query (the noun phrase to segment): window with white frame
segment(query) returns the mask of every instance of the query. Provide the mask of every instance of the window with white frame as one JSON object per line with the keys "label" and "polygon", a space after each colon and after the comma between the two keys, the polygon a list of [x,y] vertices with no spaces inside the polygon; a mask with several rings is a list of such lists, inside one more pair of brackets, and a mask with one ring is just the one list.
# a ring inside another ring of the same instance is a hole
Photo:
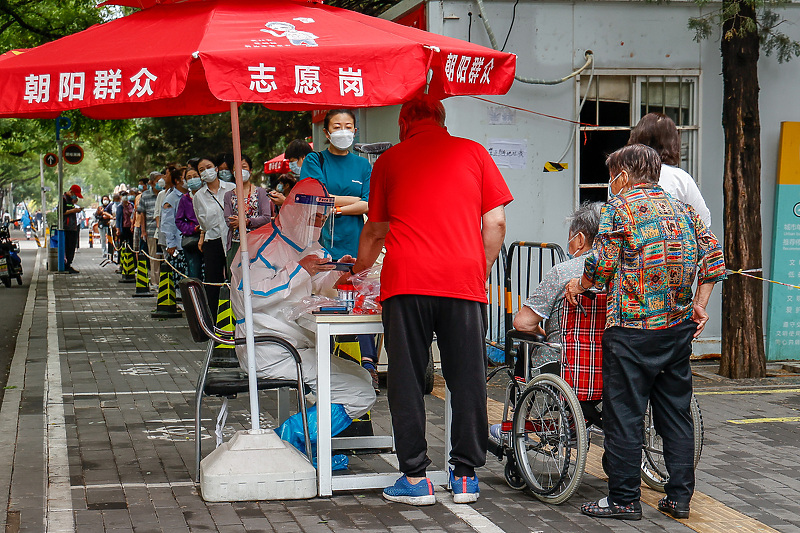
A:
{"label": "window with white frame", "polygon": [[699,124],[698,120],[699,84],[699,70],[682,71],[663,71],[643,73],[634,73],[623,71],[596,72],[592,78],[585,74],[577,78],[577,103],[585,101],[580,113],[579,137],[576,143],[577,180],[575,197],[578,203],[585,201],[605,201],[607,197],[608,171],[605,166],[606,156],[627,143],[631,128],[637,124],[641,117],[651,112],[661,112],[674,120],[681,135],[681,167],[697,180],[698,146]]}

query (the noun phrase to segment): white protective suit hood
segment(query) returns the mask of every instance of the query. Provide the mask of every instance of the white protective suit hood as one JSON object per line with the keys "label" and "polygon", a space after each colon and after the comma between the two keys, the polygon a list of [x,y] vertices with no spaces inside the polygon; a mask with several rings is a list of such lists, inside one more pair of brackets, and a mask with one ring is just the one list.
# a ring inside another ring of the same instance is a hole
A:
{"label": "white protective suit hood", "polygon": [[[299,305],[302,299],[332,288],[342,273],[334,270],[311,277],[298,261],[309,255],[330,259],[330,254],[318,243],[323,223],[333,208],[333,199],[319,181],[308,177],[295,185],[272,223],[263,226],[247,234],[250,262],[254,331],[255,335],[273,335],[281,337],[292,343],[301,354],[305,382],[316,391],[316,359],[314,334],[286,317],[283,310]],[[331,402],[343,404],[350,418],[356,418],[367,412],[376,400],[368,372],[356,364],[337,357],[331,357]],[[283,349],[273,345],[260,345],[256,344],[256,368],[259,376],[280,379],[297,379],[294,362]],[[236,319],[236,337],[244,337],[244,314],[241,255],[237,253],[232,263],[231,274],[231,305]],[[242,368],[247,369],[246,346],[236,346],[236,352]]]}

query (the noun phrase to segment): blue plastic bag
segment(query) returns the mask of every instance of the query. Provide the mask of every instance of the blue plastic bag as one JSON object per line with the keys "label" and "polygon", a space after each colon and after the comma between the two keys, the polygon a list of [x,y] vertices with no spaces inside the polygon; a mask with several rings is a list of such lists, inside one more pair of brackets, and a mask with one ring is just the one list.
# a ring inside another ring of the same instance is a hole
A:
{"label": "blue plastic bag", "polygon": [[[305,447],[305,439],[301,413],[296,413],[277,428],[276,432],[281,439],[289,443],[300,451],[308,456]],[[331,435],[336,436],[353,423],[342,404],[331,404]],[[316,445],[318,438],[318,426],[317,407],[316,405],[307,410],[309,431],[312,448],[312,463],[316,469]],[[342,454],[333,456],[333,471],[348,469],[349,462],[348,457]]]}

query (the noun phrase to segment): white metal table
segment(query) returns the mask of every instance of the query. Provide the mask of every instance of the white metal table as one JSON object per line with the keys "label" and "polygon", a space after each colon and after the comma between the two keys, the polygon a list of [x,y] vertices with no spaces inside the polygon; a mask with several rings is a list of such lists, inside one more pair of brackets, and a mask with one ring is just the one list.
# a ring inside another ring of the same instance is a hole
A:
{"label": "white metal table", "polygon": [[[331,437],[330,356],[331,337],[336,335],[383,334],[381,315],[303,315],[297,321],[300,326],[315,332],[317,353],[317,405],[318,427],[317,464],[318,496],[331,496],[333,490],[351,490],[381,488],[393,485],[398,477],[398,473],[384,474],[344,474],[332,475],[332,452],[335,443],[337,449],[368,449],[393,447],[393,436]],[[450,457],[450,430],[451,416],[450,393],[447,389],[445,404],[445,461]],[[448,484],[449,474],[445,469],[426,473],[435,485],[444,485]]]}

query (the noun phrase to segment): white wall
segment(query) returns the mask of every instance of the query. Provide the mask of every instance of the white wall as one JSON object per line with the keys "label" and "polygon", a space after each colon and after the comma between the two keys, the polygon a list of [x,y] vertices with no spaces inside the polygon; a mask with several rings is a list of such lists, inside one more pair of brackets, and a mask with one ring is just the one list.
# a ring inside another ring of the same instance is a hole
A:
{"label": "white wall", "polygon": [[[517,6],[515,23],[505,50],[518,54],[517,75],[542,79],[561,78],[582,65],[587,48],[594,52],[596,69],[700,69],[700,143],[698,180],[713,217],[712,230],[722,239],[722,209],[723,133],[721,124],[722,84],[718,34],[697,44],[687,26],[688,19],[701,13],[694,2],[677,1],[661,4],[649,2],[550,2],[521,0]],[[449,132],[486,144],[488,138],[528,139],[527,169],[502,171],[516,199],[508,208],[508,242],[515,240],[555,241],[565,245],[567,229],[564,220],[575,204],[575,150],[564,159],[570,169],[559,173],[542,173],[545,162],[558,160],[575,130],[571,124],[517,110],[514,125],[488,125],[488,104],[465,96],[445,100]],[[795,62],[780,66],[772,57],[760,60],[762,147],[762,220],[764,232],[764,268],[768,272],[772,233],[774,190],[780,121],[800,119],[800,109],[787,99],[800,84],[800,71]],[[508,95],[487,98],[506,104],[574,120],[577,106],[574,80],[555,86],[532,85],[515,82]],[[428,30],[466,40],[469,34],[473,43],[491,46],[479,17],[477,3],[445,0],[428,2]],[[502,45],[511,21],[513,1],[486,1],[484,6],[498,42]],[[367,141],[386,140],[387,132],[396,132],[396,108],[390,111],[367,112]],[[720,336],[720,292],[718,288],[709,309],[712,319],[704,337]],[[791,8],[783,13],[791,22],[780,27],[800,41],[800,9]],[[392,123],[377,126],[382,119]]]}

